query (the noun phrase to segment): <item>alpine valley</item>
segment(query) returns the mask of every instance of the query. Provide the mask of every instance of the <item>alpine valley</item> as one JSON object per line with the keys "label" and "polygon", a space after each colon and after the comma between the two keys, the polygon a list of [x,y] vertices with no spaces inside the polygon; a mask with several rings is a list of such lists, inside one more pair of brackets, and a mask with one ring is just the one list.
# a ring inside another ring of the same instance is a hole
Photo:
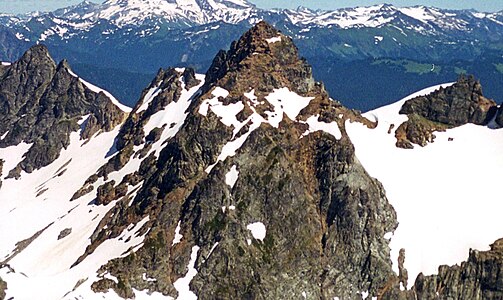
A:
{"label": "alpine valley", "polygon": [[329,11],[313,10],[300,7],[296,10],[275,9],[271,10],[260,9],[245,0],[107,0],[102,5],[89,2],[51,12],[0,16],[0,60],[12,62],[16,60],[34,43],[44,43],[57,60],[66,58],[83,78],[93,78],[94,83],[106,89],[129,106],[134,106],[143,87],[148,84],[160,66],[194,67],[197,72],[205,73],[219,49],[225,49],[245,31],[260,20],[265,20],[294,39],[302,55],[313,65],[315,76],[324,83],[330,94],[349,107],[367,111],[396,101],[417,90],[456,78],[461,73],[473,74],[484,83],[486,94],[500,103],[503,92],[503,12],[485,13],[467,10],[455,11],[422,6],[401,8],[386,4]]}

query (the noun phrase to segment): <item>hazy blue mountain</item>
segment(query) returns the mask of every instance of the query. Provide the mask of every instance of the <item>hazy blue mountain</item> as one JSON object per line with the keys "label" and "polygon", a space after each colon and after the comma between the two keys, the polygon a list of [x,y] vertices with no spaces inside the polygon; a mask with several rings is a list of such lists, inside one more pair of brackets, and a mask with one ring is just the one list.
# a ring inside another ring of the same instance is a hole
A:
{"label": "hazy blue mountain", "polygon": [[[16,60],[32,43],[45,43],[57,59],[67,58],[84,78],[88,78],[108,89],[126,104],[133,105],[144,85],[160,67],[175,66],[190,66],[201,72],[206,71],[218,49],[225,48],[251,25],[263,19],[293,38],[301,53],[314,67],[316,76],[324,82],[331,95],[350,107],[367,110],[392,102],[416,90],[436,83],[455,80],[458,73],[473,73],[485,83],[485,93],[499,102],[503,99],[503,65],[500,60],[503,53],[503,12],[482,13],[471,10],[449,10],[420,6],[399,8],[386,4],[329,11],[315,10],[300,7],[295,10],[280,9],[263,10],[244,0],[211,1],[203,0],[163,1],[109,0],[102,4],[96,4],[86,1],[78,5],[46,13],[35,13],[18,16],[0,15],[0,59],[8,61]],[[377,87],[387,86],[386,92]]]}

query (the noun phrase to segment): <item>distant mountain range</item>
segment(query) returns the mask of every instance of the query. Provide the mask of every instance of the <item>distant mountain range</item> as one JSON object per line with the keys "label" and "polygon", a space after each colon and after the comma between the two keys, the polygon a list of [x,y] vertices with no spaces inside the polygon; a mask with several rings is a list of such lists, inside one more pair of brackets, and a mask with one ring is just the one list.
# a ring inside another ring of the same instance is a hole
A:
{"label": "distant mountain range", "polygon": [[[367,110],[392,102],[418,89],[441,82],[452,81],[461,73],[473,73],[485,83],[487,95],[500,102],[503,97],[503,12],[483,13],[470,10],[448,10],[422,6],[399,8],[388,4],[326,11],[303,8],[263,10],[244,0],[110,0],[100,5],[85,1],[77,5],[47,13],[33,13],[15,16],[0,15],[0,60],[14,61],[34,43],[45,43],[57,59],[67,58],[81,75],[108,89],[123,102],[132,107],[140,92],[160,66],[191,66],[200,71],[206,71],[216,53],[234,40],[251,25],[261,20],[266,20],[294,39],[301,53],[314,67],[316,77],[324,82],[331,95],[350,107]],[[388,87],[384,92],[382,86]]]}

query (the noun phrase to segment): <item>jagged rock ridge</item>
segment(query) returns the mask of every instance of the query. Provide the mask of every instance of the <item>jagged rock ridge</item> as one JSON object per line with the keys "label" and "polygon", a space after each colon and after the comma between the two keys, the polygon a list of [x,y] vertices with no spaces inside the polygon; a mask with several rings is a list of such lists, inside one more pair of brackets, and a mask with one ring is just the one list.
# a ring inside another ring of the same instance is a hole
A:
{"label": "jagged rock ridge", "polygon": [[[21,170],[30,173],[53,162],[59,155],[62,148],[66,148],[70,142],[70,133],[83,128],[81,135],[82,139],[87,139],[100,130],[109,131],[124,120],[126,113],[114,104],[108,96],[103,93],[94,91],[81,81],[70,69],[66,61],[62,61],[57,66],[50,56],[46,47],[42,45],[36,45],[26,52],[21,59],[8,66],[3,66],[0,70],[0,136],[0,147],[6,147],[16,145],[22,142],[31,145],[22,162],[14,170],[3,170],[11,177],[20,177]],[[85,124],[81,123],[88,114]]]}
{"label": "jagged rock ridge", "polygon": [[445,129],[459,126],[470,123],[481,125],[488,125],[490,121],[494,118],[498,109],[496,102],[483,96],[481,84],[472,76],[461,75],[453,85],[445,88],[441,88],[437,91],[425,96],[420,96],[405,102],[400,110],[400,114],[408,115],[409,120],[401,124],[395,132],[397,139],[397,146],[403,148],[413,148],[413,144],[417,144],[421,146],[425,146],[435,138],[434,131],[445,131]]}
{"label": "jagged rock ridge", "polygon": [[[110,287],[123,297],[133,297],[133,290],[147,289],[175,297],[179,291],[177,282],[186,272],[191,255],[198,258],[194,261],[197,272],[189,288],[200,298],[258,298],[299,297],[304,293],[317,297],[356,297],[367,290],[374,294],[393,275],[385,233],[393,230],[396,225],[394,210],[387,202],[380,183],[368,176],[355,158],[352,145],[344,131],[344,120],[359,118],[355,112],[348,110],[329,98],[322,85],[313,80],[310,67],[298,57],[297,50],[290,39],[262,21],[249,31],[226,52],[219,53],[208,72],[204,83],[191,102],[185,122],[176,135],[167,141],[157,160],[153,155],[145,160],[137,175],[145,182],[130,207],[117,206],[101,224],[93,236],[93,243],[77,262],[81,262],[106,240],[118,235],[131,221],[138,222],[149,215],[149,229],[143,247],[125,258],[113,260],[100,270],[100,274],[111,274],[119,279],[119,284],[105,277],[92,285],[95,291],[106,292]],[[160,102],[166,97],[175,103],[180,101],[183,77],[180,73],[170,71],[157,77],[164,77],[163,86],[171,86],[154,98],[151,103]],[[151,108],[141,111],[145,96],[130,116],[122,131],[124,137],[133,137],[123,142],[124,149],[130,148],[143,117]],[[267,229],[264,238],[254,237],[248,226],[261,223]],[[183,237],[179,242],[174,241],[176,228]],[[143,272],[154,281],[139,280]],[[160,84],[156,80],[143,95]],[[230,176],[237,180],[231,184],[225,179]],[[127,151],[130,157],[138,155]]]}

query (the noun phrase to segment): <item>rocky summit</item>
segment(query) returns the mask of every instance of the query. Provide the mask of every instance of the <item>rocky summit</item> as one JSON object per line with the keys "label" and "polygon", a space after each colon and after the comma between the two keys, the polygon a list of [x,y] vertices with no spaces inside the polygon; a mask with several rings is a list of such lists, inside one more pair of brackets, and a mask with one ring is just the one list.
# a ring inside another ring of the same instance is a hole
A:
{"label": "rocky summit", "polygon": [[[30,145],[21,162],[13,170],[5,170],[9,177],[19,178],[21,171],[30,173],[53,162],[58,157],[61,150],[70,144],[70,133],[82,128],[81,139],[89,138],[100,130],[109,131],[124,120],[126,113],[116,106],[106,94],[88,86],[73,73],[65,60],[56,65],[45,46],[39,45],[31,48],[14,64],[0,67],[0,136],[0,147],[6,147],[17,145],[22,142]],[[88,117],[85,122],[81,122],[84,116]]]}
{"label": "rocky summit", "polygon": [[[330,98],[322,83],[314,81],[311,68],[299,55],[292,39],[264,22],[259,22],[225,51],[220,51],[204,76],[191,69],[160,69],[132,111],[116,105],[110,95],[82,80],[70,70],[65,61],[56,66],[43,46],[34,47],[18,62],[2,68],[0,130],[0,157],[9,174],[0,190],[1,212],[6,214],[0,222],[0,228],[6,228],[0,253],[0,298],[31,299],[36,295],[25,286],[36,286],[43,299],[145,299],[163,297],[169,299],[406,299],[441,297],[495,299],[503,296],[501,288],[501,247],[498,241],[489,252],[471,251],[469,260],[460,267],[442,267],[438,276],[419,276],[411,288],[408,283],[406,251],[400,251],[400,258],[390,256],[390,235],[399,226],[397,213],[387,198],[382,183],[369,175],[358,159],[348,131],[348,124],[357,123],[369,130],[379,129],[379,120],[374,122]],[[432,114],[422,99],[403,106],[424,119]],[[473,107],[455,104],[463,95],[447,90],[448,111]],[[463,79],[477,97],[469,101],[488,103],[469,79]],[[393,271],[393,260],[398,261],[399,271]],[[488,119],[479,113],[473,113],[477,119]]]}
{"label": "rocky summit", "polygon": [[408,116],[408,120],[400,125],[396,132],[397,146],[404,148],[413,148],[413,144],[424,146],[429,142],[433,142],[435,136],[433,131],[445,131],[445,129],[459,126],[470,123],[481,125],[488,125],[490,121],[494,118],[498,109],[496,102],[483,96],[481,84],[472,76],[465,76],[463,73],[454,84],[445,88],[440,88],[439,90],[427,95],[408,100],[404,103],[399,113],[404,114]]}

